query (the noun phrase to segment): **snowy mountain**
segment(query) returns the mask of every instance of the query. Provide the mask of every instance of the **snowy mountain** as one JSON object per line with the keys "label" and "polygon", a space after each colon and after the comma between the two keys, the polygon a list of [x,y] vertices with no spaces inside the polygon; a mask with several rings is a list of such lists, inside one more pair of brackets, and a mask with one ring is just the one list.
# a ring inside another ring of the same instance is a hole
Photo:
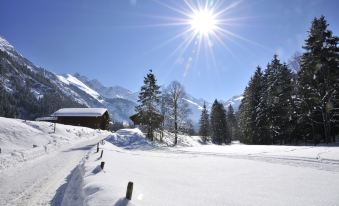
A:
{"label": "snowy mountain", "polygon": [[56,77],[53,73],[49,72],[42,68],[36,66],[17,52],[12,45],[11,45],[4,39],[0,37],[0,93],[2,97],[0,103],[0,116],[13,117],[17,117],[27,119],[34,119],[35,117],[52,113],[56,109],[62,107],[80,107],[84,105],[80,102],[75,100],[71,97],[65,94],[58,86],[55,82]]}
{"label": "snowy mountain", "polygon": [[243,95],[236,95],[238,96],[234,96],[229,99],[225,102],[224,103],[225,108],[227,109],[229,105],[233,105],[232,106],[234,110],[234,111],[238,111],[239,109],[240,103],[241,105],[241,100],[244,98]]}
{"label": "snowy mountain", "polygon": [[[90,80],[86,77],[79,74],[70,75],[72,74],[68,74],[64,75],[57,75],[58,79],[65,84],[64,87],[71,87],[73,91],[80,95],[80,99],[84,100],[86,105],[89,107],[106,107],[109,112],[111,117],[114,121],[129,122],[129,116],[134,114],[136,103],[133,99],[125,98],[124,94],[128,92],[124,91],[125,90],[129,91],[126,89],[122,90],[125,92],[120,94],[118,91],[115,91],[115,95],[108,96],[105,92],[107,87],[104,87],[99,81],[95,80]],[[109,88],[114,88],[113,86]]]}
{"label": "snowy mountain", "polygon": [[112,119],[118,121],[128,121],[128,117],[133,114],[136,103],[127,99],[121,98],[114,96],[109,97],[97,91],[76,77],[76,75],[57,75],[43,68],[38,67],[18,53],[12,45],[4,38],[0,37],[0,84],[0,92],[6,97],[5,101],[1,102],[0,109],[0,116],[17,117],[27,119],[33,119],[39,116],[48,115],[52,113],[56,110],[62,107],[104,107],[108,108]]}
{"label": "snowy mountain", "polygon": [[[137,103],[138,93],[119,86],[105,86],[99,81],[95,79],[91,79],[78,73],[72,74],[65,74],[61,75],[55,74],[43,68],[38,67],[18,53],[12,45],[6,40],[0,37],[0,47],[1,57],[0,62],[3,68],[2,82],[1,86],[5,89],[8,96],[12,96],[13,101],[21,95],[24,88],[29,90],[26,95],[30,95],[29,102],[23,102],[22,105],[34,105],[26,107],[19,105],[19,111],[16,111],[18,117],[31,119],[43,115],[47,115],[62,107],[107,107],[113,120],[128,122],[131,115],[134,114]],[[199,120],[201,111],[205,101],[209,110],[212,104],[203,99],[198,99],[188,94],[184,99],[188,104],[191,111],[190,117],[196,127]],[[242,96],[235,96],[223,103],[226,107],[231,103],[236,112],[241,102]],[[40,102],[52,102],[52,105],[45,106]],[[0,113],[3,117],[6,115]]]}
{"label": "snowy mountain", "polygon": [[183,98],[188,104],[188,106],[191,112],[189,116],[191,118],[196,129],[198,128],[198,123],[200,118],[201,112],[203,108],[204,103],[205,101],[208,108],[210,104],[210,103],[203,99],[198,99],[188,94],[187,94],[185,98]]}
{"label": "snowy mountain", "polygon": [[133,102],[137,102],[138,97],[138,93],[137,92],[133,92],[125,88],[118,86],[111,86],[107,87],[102,85],[101,82],[95,79],[91,80],[89,79],[85,76],[78,74],[80,73],[75,73],[74,76],[96,91],[101,95],[106,98],[119,98],[129,100]]}

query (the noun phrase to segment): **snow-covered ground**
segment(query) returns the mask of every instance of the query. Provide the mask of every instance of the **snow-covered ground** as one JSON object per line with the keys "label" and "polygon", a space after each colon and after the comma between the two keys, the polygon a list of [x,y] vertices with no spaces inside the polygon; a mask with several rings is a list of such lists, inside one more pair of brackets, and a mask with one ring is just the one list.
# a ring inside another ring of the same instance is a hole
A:
{"label": "snow-covered ground", "polygon": [[15,205],[60,205],[67,183],[67,177],[71,172],[79,163],[93,146],[102,139],[110,135],[110,132],[95,130],[83,127],[77,127],[57,124],[55,134],[53,124],[44,122],[26,121],[18,119],[0,118],[0,147],[2,150],[0,156],[0,206]]}
{"label": "snow-covered ground", "polygon": [[[104,152],[103,159],[99,159],[100,153],[96,153],[95,148],[91,150],[87,157],[76,169],[69,181],[70,186],[62,201],[63,205],[184,205],[339,205],[339,147],[281,146],[250,146],[238,144],[227,146],[201,145],[197,142],[190,147],[166,147],[146,141],[138,129],[132,130],[121,130],[109,137],[104,145],[99,145]],[[134,182],[134,188],[132,200],[128,202],[125,198],[127,183],[130,181]],[[99,168],[101,161],[105,162],[104,171]]]}
{"label": "snow-covered ground", "polygon": [[84,127],[77,127],[66,125],[56,124],[56,130],[54,133],[54,124],[46,122],[27,121],[19,119],[13,119],[0,117],[0,146],[1,150],[0,159],[0,170],[11,167],[19,163],[36,158],[73,144],[99,137],[103,138],[111,134],[108,132],[95,130]]}
{"label": "snow-covered ground", "polygon": [[[179,146],[172,147],[173,135],[166,132],[162,144],[147,141],[138,129],[126,129],[113,133],[85,128],[57,124],[55,134],[53,130],[53,124],[15,119],[0,118],[0,146],[2,150],[0,157],[0,205],[51,205],[55,206],[108,205],[126,206],[131,205],[189,205],[339,205],[339,147],[311,146],[253,146],[237,144],[219,146],[210,144],[202,145],[199,138],[179,135]],[[129,181],[134,182],[134,190],[131,202],[125,199],[126,188]],[[100,153],[96,152],[95,143],[106,137],[105,144],[100,144]],[[100,169],[101,160],[105,162],[104,170]],[[103,149],[103,158],[99,157]]]}

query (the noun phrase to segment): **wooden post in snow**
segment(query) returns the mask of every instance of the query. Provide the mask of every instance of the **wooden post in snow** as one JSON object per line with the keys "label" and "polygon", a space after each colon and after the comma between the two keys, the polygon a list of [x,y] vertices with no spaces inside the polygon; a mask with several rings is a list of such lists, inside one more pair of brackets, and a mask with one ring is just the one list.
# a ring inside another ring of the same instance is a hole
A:
{"label": "wooden post in snow", "polygon": [[102,161],[100,166],[103,171],[105,163],[105,162]]}
{"label": "wooden post in snow", "polygon": [[100,160],[102,158],[103,154],[103,150],[101,151]]}
{"label": "wooden post in snow", "polygon": [[56,123],[54,123],[54,128],[53,133],[55,133],[56,129]]}
{"label": "wooden post in snow", "polygon": [[99,151],[99,143],[97,143],[97,154]]}
{"label": "wooden post in snow", "polygon": [[133,187],[133,182],[128,182],[126,194],[126,199],[131,200],[132,199]]}

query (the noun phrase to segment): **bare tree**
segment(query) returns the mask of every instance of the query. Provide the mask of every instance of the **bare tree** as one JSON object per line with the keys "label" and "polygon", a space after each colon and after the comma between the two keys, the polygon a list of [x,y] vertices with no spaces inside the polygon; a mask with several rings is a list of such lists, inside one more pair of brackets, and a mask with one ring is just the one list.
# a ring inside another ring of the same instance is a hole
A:
{"label": "bare tree", "polygon": [[288,67],[292,72],[296,74],[300,71],[300,67],[302,55],[300,52],[296,52],[288,61]]}
{"label": "bare tree", "polygon": [[177,81],[174,81],[166,88],[164,98],[166,99],[165,101],[168,108],[167,108],[169,112],[169,118],[173,121],[172,128],[173,126],[173,131],[175,135],[174,145],[176,145],[178,141],[178,136],[179,126],[184,123],[187,118],[189,111],[188,105],[184,98],[185,98],[186,94],[184,87]]}

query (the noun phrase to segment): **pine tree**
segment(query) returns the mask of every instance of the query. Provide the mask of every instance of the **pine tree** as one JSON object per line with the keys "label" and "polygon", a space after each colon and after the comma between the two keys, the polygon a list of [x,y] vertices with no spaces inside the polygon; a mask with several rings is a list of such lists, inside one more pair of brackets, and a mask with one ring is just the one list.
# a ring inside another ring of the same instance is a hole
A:
{"label": "pine tree", "polygon": [[227,127],[226,117],[226,113],[223,105],[216,100],[215,100],[212,106],[211,114],[210,119],[210,125],[213,143],[220,144],[224,143],[228,144],[232,141],[231,140],[228,134]]}
{"label": "pine tree", "polygon": [[299,96],[302,103],[301,108],[301,115],[303,115],[304,124],[309,125],[314,143],[319,143],[320,138],[317,134],[323,137],[324,142],[329,143],[331,140],[330,136],[333,125],[335,115],[335,111],[332,105],[336,100],[335,96],[338,92],[338,81],[339,77],[338,70],[338,37],[332,35],[331,31],[327,29],[328,25],[323,15],[319,18],[315,18],[310,29],[308,38],[305,41],[305,52],[302,57],[301,64],[301,69],[299,73],[299,81],[300,91]]}
{"label": "pine tree", "polygon": [[161,119],[159,118],[160,114],[158,110],[158,105],[160,101],[160,93],[162,93],[158,90],[161,88],[157,85],[156,79],[151,69],[144,79],[144,84],[141,88],[138,101],[141,104],[136,107],[136,110],[140,116],[140,120],[142,124],[146,127],[147,133],[147,137],[152,141],[154,140],[153,133],[154,130],[161,125]]}
{"label": "pine tree", "polygon": [[205,101],[203,107],[201,114],[199,124],[200,125],[199,134],[202,138],[202,140],[205,144],[206,143],[210,134],[210,129],[209,116],[208,112]]}
{"label": "pine tree", "polygon": [[249,144],[257,144],[265,142],[265,135],[263,134],[266,130],[266,113],[265,109],[266,107],[265,102],[263,88],[263,75],[260,67],[258,66],[247,87],[245,88],[244,97],[241,104],[239,108],[239,123],[242,133],[243,138],[243,142]]}
{"label": "pine tree", "polygon": [[[291,96],[290,115],[289,128],[288,126],[290,137],[289,135],[288,142],[290,144],[296,144],[296,145],[303,140],[305,141],[305,137],[304,130],[301,118],[300,112],[301,106],[300,108],[301,102],[301,101],[298,95],[299,91],[298,82],[298,76],[296,73],[292,73],[292,84],[291,82],[292,87]],[[289,69],[292,71],[294,70]]]}
{"label": "pine tree", "polygon": [[237,122],[233,107],[232,107],[231,103],[228,107],[227,112],[227,116],[226,114],[227,120],[228,130],[231,140],[233,140],[237,138],[238,130]]}
{"label": "pine tree", "polygon": [[289,122],[291,119],[291,115],[290,113],[291,109],[292,81],[292,77],[291,73],[288,69],[286,64],[281,64],[279,59],[275,54],[271,62],[268,66],[265,72],[264,80],[266,88],[265,87],[266,92],[265,97],[263,101],[266,102],[266,107],[267,111],[266,116],[269,129],[269,135],[273,145],[277,143],[284,144],[285,142],[285,138],[290,134],[287,134]]}

